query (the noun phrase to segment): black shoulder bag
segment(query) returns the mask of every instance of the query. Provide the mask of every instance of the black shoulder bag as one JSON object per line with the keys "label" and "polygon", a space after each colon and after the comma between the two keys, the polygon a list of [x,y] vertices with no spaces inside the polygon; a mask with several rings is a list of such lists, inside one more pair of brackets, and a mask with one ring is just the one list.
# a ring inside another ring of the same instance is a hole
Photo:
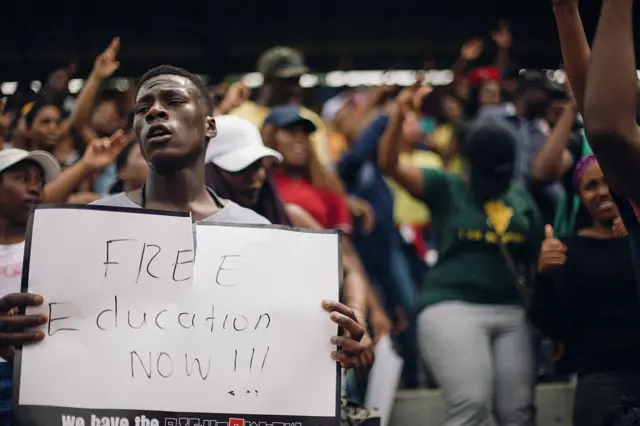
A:
{"label": "black shoulder bag", "polygon": [[521,274],[511,254],[503,241],[502,236],[496,233],[497,237],[496,242],[506,265],[513,278],[514,284],[520,295],[524,308],[528,309],[532,300],[533,286],[529,283],[532,281],[525,274]]}

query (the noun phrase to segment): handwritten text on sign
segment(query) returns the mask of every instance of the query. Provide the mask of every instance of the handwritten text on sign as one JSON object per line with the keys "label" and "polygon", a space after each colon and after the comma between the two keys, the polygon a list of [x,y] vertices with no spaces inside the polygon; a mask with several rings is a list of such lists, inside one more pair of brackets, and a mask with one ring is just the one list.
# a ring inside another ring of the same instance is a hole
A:
{"label": "handwritten text on sign", "polygon": [[198,225],[195,257],[191,218],[78,209],[44,208],[35,211],[29,267],[29,291],[43,295],[46,304],[32,311],[49,315],[44,342],[23,349],[19,404],[28,405],[105,409],[155,410],[183,412],[295,415],[331,417],[335,415],[336,367],[330,356],[330,338],[337,330],[319,304],[324,299],[337,299],[339,286],[338,235],[329,233],[308,233],[270,228]]}

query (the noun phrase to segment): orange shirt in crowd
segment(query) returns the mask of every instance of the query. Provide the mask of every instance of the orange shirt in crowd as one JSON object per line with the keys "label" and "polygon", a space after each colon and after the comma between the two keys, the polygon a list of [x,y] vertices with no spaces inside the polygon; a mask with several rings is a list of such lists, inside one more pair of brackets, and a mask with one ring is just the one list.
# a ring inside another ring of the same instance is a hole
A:
{"label": "orange shirt in crowd", "polygon": [[333,191],[316,189],[309,181],[302,179],[292,179],[280,173],[274,173],[275,182],[277,186],[280,196],[284,203],[293,204],[297,205],[309,213],[324,229],[340,229],[346,232],[351,232],[352,228],[352,222],[350,214],[344,198],[339,194]]}

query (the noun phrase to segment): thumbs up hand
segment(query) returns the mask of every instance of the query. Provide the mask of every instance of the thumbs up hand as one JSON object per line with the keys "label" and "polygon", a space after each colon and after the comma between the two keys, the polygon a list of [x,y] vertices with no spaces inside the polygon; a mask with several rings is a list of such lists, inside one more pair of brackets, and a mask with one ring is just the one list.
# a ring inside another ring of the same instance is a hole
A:
{"label": "thumbs up hand", "polygon": [[567,250],[566,246],[560,241],[554,238],[552,225],[545,225],[545,239],[542,244],[538,265],[538,272],[541,273],[565,264],[567,258],[566,254]]}

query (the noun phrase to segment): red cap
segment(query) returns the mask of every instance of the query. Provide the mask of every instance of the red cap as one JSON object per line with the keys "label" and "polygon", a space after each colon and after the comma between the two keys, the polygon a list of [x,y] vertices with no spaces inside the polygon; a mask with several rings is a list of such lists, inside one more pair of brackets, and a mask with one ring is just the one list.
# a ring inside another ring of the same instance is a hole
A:
{"label": "red cap", "polygon": [[500,72],[498,68],[494,67],[481,67],[472,70],[468,73],[467,77],[467,81],[470,85],[474,85],[488,80],[491,81],[500,81]]}

